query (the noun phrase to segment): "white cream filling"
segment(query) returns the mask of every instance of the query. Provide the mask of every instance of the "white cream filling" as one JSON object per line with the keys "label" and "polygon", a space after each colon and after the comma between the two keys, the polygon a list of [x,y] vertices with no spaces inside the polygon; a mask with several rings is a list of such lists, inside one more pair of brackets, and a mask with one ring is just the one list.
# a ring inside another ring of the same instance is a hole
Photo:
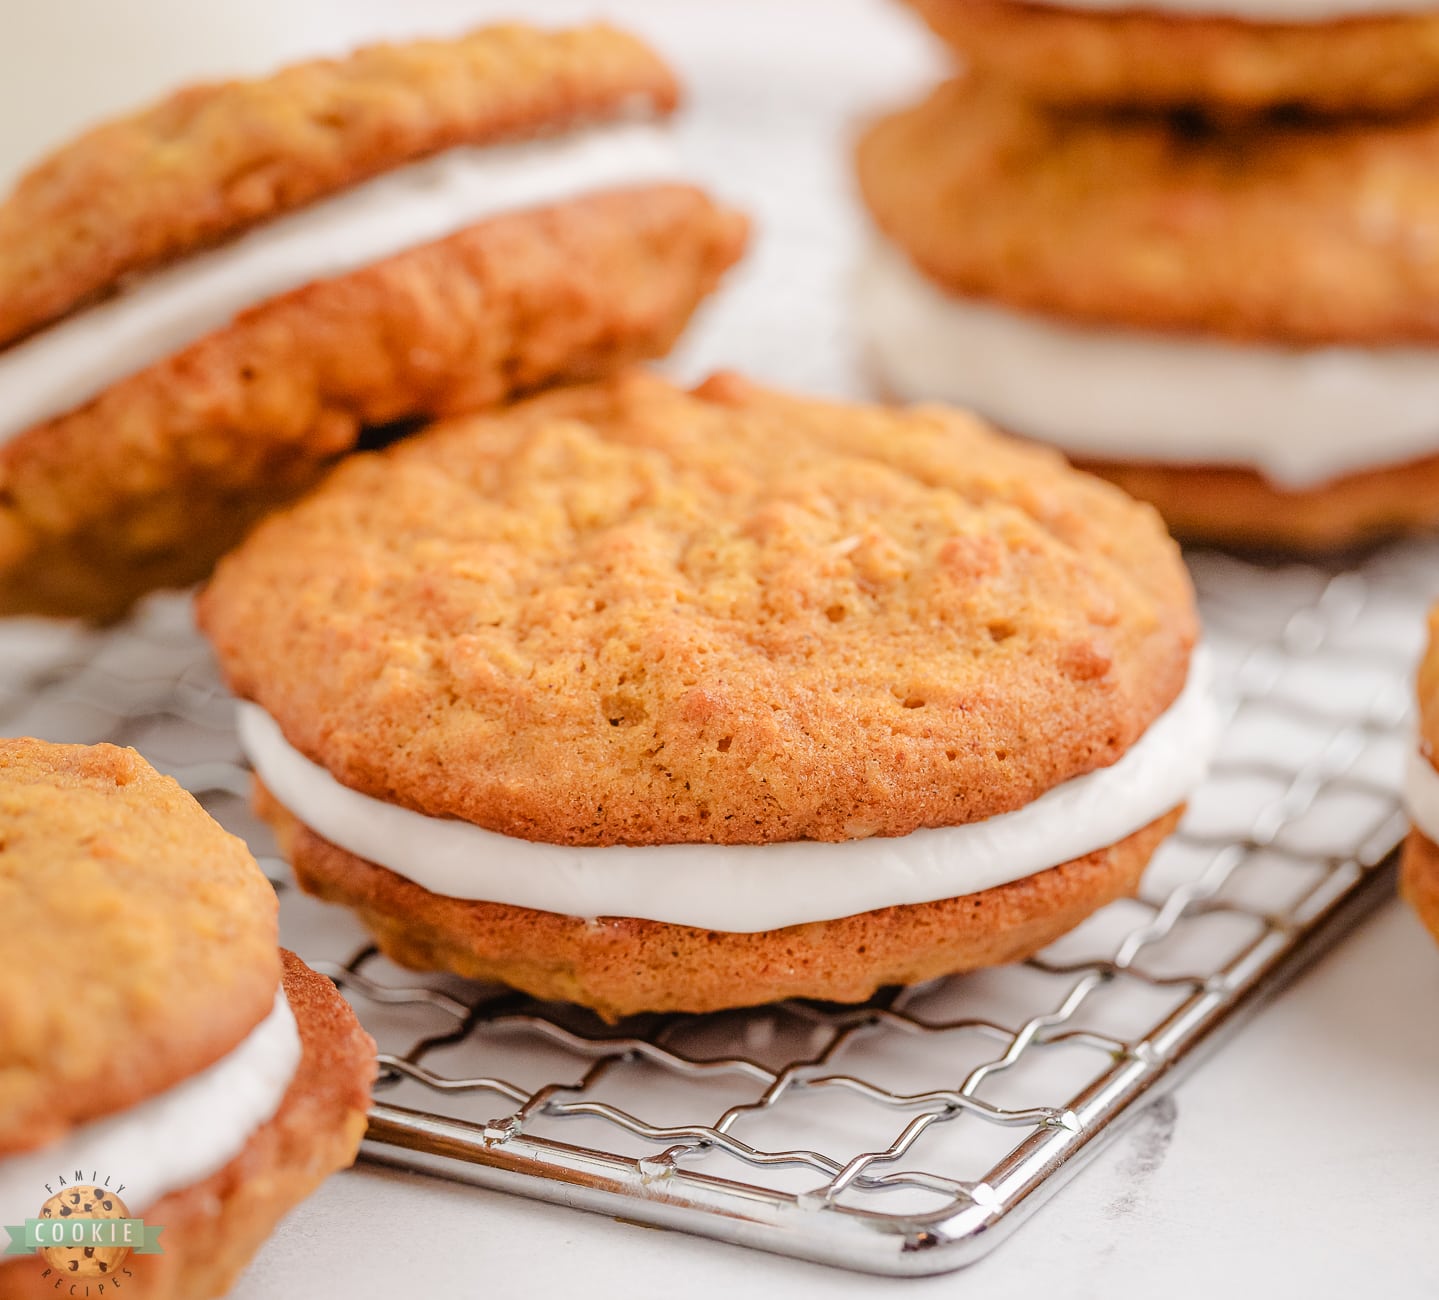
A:
{"label": "white cream filling", "polygon": [[347,787],[289,745],[275,720],[253,702],[239,704],[238,729],[242,747],[262,781],[302,822],[328,840],[439,895],[585,917],[630,917],[728,932],[754,932],[969,894],[1027,876],[1115,843],[1182,803],[1202,778],[1218,737],[1204,656],[1196,655],[1186,686],[1176,701],[1115,764],[1065,782],[1018,810],[966,825],[837,843],[805,841],[752,845],[567,846],[530,841],[388,804]]}
{"label": "white cream filling", "polygon": [[117,296],[84,309],[0,353],[0,443],[35,424],[83,404],[110,385],[169,356],[228,323],[241,311],[311,282],[345,274],[405,250],[444,238],[489,217],[568,199],[589,192],[671,180],[677,174],[676,153],[666,128],[653,122],[629,121],[551,138],[497,146],[457,148],[388,173],[298,211],[269,221],[231,242],[142,277]]}
{"label": "white cream filling", "polygon": [[1439,774],[1426,756],[1417,749],[1410,754],[1404,778],[1404,797],[1406,808],[1415,827],[1433,842],[1439,843]]}
{"label": "white cream filling", "polygon": [[895,246],[877,240],[859,273],[856,296],[860,326],[886,381],[903,401],[937,400],[965,406],[1013,433],[1052,444],[1074,456],[1174,464],[1243,466],[1255,469],[1278,486],[1295,490],[1315,486],[1346,474],[1439,453],[1439,348],[1405,347],[1288,348],[1073,325],[946,294],[922,275]]}
{"label": "white cream filling", "polygon": [[293,1014],[282,990],[277,996],[273,1010],[234,1050],[203,1071],[126,1110],[83,1124],[53,1143],[35,1150],[0,1158],[0,1223],[18,1224],[35,1215],[60,1176],[72,1181],[77,1169],[110,1181],[132,1212],[138,1215],[165,1195],[207,1178],[237,1155],[255,1131],[275,1114],[300,1062],[301,1044]]}
{"label": "white cream filling", "polygon": [[[1293,24],[1311,24],[1352,17],[1426,13],[1434,9],[1434,0],[1062,0],[1051,7],[1105,13],[1140,11],[1189,17],[1227,17],[1258,23]],[[1345,33],[1335,32],[1335,40],[1345,40]]]}

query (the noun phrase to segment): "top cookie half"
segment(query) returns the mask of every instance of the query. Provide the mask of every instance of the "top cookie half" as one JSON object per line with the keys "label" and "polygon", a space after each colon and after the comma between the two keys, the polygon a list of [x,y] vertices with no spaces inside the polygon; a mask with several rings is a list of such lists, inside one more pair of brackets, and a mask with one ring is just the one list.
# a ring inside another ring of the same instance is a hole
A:
{"label": "top cookie half", "polygon": [[188,1078],[228,1054],[271,1012],[280,982],[275,894],[243,843],[217,825],[176,782],[157,773],[131,749],[0,739],[0,1154],[44,1146],[78,1124],[125,1109]]}
{"label": "top cookie half", "polygon": [[1022,0],[907,0],[974,73],[1003,81],[1018,92],[1052,105],[1194,110],[1223,118],[1291,108],[1321,114],[1399,114],[1439,100],[1439,14],[1428,0],[1157,0],[1144,4],[1096,0],[1028,4]]}
{"label": "top cookie half", "polygon": [[196,88],[84,137],[29,174],[0,209],[0,579],[0,611],[116,617],[147,590],[196,582],[256,518],[307,488],[370,429],[473,410],[555,382],[591,378],[664,353],[745,245],[746,220],[683,181],[666,120],[677,99],[673,76],[643,43],[606,27],[551,31],[504,25],[448,41],[365,48],[341,60],[304,64],[259,80]]}
{"label": "top cookie half", "polygon": [[951,293],[1076,322],[1294,346],[1432,344],[1439,335],[1439,171],[1439,114],[1388,122],[1318,123],[1311,120],[1257,120],[1226,129],[1176,116],[1067,111],[1035,103],[992,80],[964,78],[944,83],[920,102],[873,122],[857,143],[856,164],[860,189],[875,224],[933,281]]}
{"label": "top cookie half", "polygon": [[406,163],[463,143],[479,145],[553,131],[642,107],[668,113],[678,100],[677,84],[665,64],[639,40],[605,25],[554,31],[513,25],[485,28],[454,40],[373,46],[340,59],[300,63],[265,79],[189,87],[142,111],[95,128],[33,168],[0,207],[0,345],[11,342],[132,277]]}
{"label": "top cookie half", "polygon": [[724,376],[689,394],[639,372],[542,397],[498,414],[447,422],[382,455],[355,458],[295,508],[266,522],[222,564],[200,600],[200,616],[235,690],[272,714],[291,744],[353,788],[383,800],[519,837],[569,844],[841,840],[973,821],[1022,806],[1062,781],[1115,761],[1180,693],[1197,628],[1191,590],[1177,551],[1152,511],[1042,451],[1005,441],[964,415],[935,408],[902,412],[785,397]]}

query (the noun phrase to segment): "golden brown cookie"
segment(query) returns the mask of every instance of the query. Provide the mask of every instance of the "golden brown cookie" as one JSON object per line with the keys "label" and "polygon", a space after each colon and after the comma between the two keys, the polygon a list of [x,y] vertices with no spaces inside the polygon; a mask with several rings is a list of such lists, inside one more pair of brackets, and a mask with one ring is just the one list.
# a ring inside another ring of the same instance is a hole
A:
{"label": "golden brown cookie", "polygon": [[745,221],[687,186],[655,186],[588,196],[542,210],[499,216],[438,242],[272,300],[171,358],[116,384],[86,405],[0,445],[0,614],[22,612],[115,617],[147,590],[198,580],[255,519],[304,490],[371,425],[481,406],[556,380],[584,378],[666,351],[694,309],[743,250]]}
{"label": "golden brown cookie", "polygon": [[126,278],[233,237],[247,228],[413,160],[462,144],[490,144],[624,115],[640,103],[662,113],[674,108],[678,93],[673,75],[653,51],[623,32],[601,25],[554,31],[516,24],[482,28],[457,39],[370,46],[341,59],[307,62],[258,80],[188,87],[133,115],[95,128],[35,167],[0,207],[0,344],[7,343],[111,290]]}
{"label": "golden brown cookie", "polygon": [[[217,570],[198,607],[232,687],[267,710],[292,745],[349,787],[383,803],[525,839],[565,845],[765,845],[804,839],[839,842],[958,825],[1026,807],[1054,786],[1119,760],[1185,685],[1196,627],[1188,576],[1153,513],[1047,452],[998,437],[969,417],[938,408],[901,411],[801,400],[720,375],[689,394],[639,371],[439,425],[382,454],[354,458],[304,501],[261,525]],[[1011,883],[956,898],[760,932],[730,933],[586,908],[557,884],[552,911],[441,896],[312,830],[289,781],[257,795],[306,889],[354,908],[391,956],[582,1003],[612,1017],[642,1010],[708,1010],[789,996],[864,999],[883,983],[921,979],[1031,953],[1133,885],[1178,814],[1161,804],[1117,843]],[[602,873],[606,857],[572,865]]]}
{"label": "golden brown cookie", "polygon": [[[309,969],[292,954],[283,953],[283,988],[299,1029],[302,1051],[301,1061],[277,1113],[256,1131],[238,1155],[210,1177],[147,1206],[131,1207],[164,1230],[160,1255],[132,1255],[121,1265],[116,1295],[133,1295],[139,1300],[204,1300],[226,1292],[283,1215],[316,1187],[329,1174],[351,1164],[363,1133],[370,1086],[375,1073],[374,1046],[332,984]],[[38,1256],[0,1261],[0,1292],[9,1300],[36,1300],[57,1295],[57,1277]]]}
{"label": "golden brown cookie", "polygon": [[234,1049],[271,1012],[279,973],[275,895],[242,842],[221,829],[177,783],[156,773],[134,751],[107,745],[89,747],[0,739],[0,917],[5,922],[4,958],[0,965],[0,1157],[51,1143],[76,1125],[128,1107],[204,1069]]}
{"label": "golden brown cookie", "polygon": [[1439,528],[1439,455],[1417,461],[1344,476],[1312,489],[1280,489],[1251,469],[1077,460],[1078,467],[1110,480],[1130,494],[1155,506],[1173,533],[1184,540],[1232,546],[1314,553],[1343,550],[1388,537]]}
{"label": "golden brown cookie", "polygon": [[1439,340],[1439,255],[1431,233],[1439,224],[1439,116],[1324,124],[1271,120],[1219,128],[1182,117],[1046,109],[991,83],[953,80],[920,104],[875,122],[860,140],[857,157],[862,194],[879,227],[936,283],[952,292],[1072,320],[1308,346],[1342,343],[1378,345]]}
{"label": "golden brown cookie", "polygon": [[1400,888],[1403,896],[1415,910],[1435,939],[1439,942],[1439,847],[1418,829],[1411,831],[1405,846],[1402,864]]}
{"label": "golden brown cookie", "polygon": [[1054,105],[1156,109],[1189,108],[1224,117],[1290,107],[1326,114],[1400,113],[1439,98],[1439,14],[1418,12],[1339,18],[1321,22],[1262,22],[1215,15],[1171,13],[1137,7],[1112,11],[1008,0],[906,0],[975,73],[1004,82],[1026,97]]}
{"label": "golden brown cookie", "polygon": [[[641,182],[656,166],[640,146],[625,172],[625,144],[614,144],[614,182],[549,203],[520,201],[456,233],[323,278],[276,297],[257,290],[251,307],[202,337],[183,335],[185,281],[160,284],[177,317],[162,329],[187,343],[127,375],[66,411],[61,400],[21,401],[18,432],[0,431],[0,612],[115,618],[151,588],[195,582],[258,517],[307,488],[370,427],[454,413],[662,354],[744,246],[745,221],[687,186]],[[297,65],[260,80],[190,88],[153,107],[90,132],[34,168],[0,206],[0,349],[69,316],[162,270],[184,270],[193,255],[389,171],[441,153],[668,115],[678,100],[673,74],[638,40],[603,25],[549,32],[518,24],[481,29],[453,40],[369,47],[344,58]],[[122,326],[111,319],[98,334],[40,335],[13,355],[44,386]],[[474,186],[485,156],[464,154],[454,194]],[[259,253],[285,268],[300,255],[282,240]],[[362,202],[358,216],[331,215],[342,248],[347,221],[375,223]],[[364,202],[407,203],[404,188]],[[471,194],[458,210],[483,211]]]}
{"label": "golden brown cookie", "polygon": [[967,416],[937,408],[902,411],[802,400],[720,376],[690,394],[636,372],[436,427],[382,454],[352,458],[302,503],[262,524],[220,567],[199,601],[199,617],[237,694],[259,702],[298,750],[355,789],[390,803],[520,837],[577,845],[843,840],[969,822],[1024,806],[1055,785],[1116,761],[1180,693],[1197,629],[1190,587],[1178,552],[1151,511],[1044,451],[1002,439]]}
{"label": "golden brown cookie", "polygon": [[1133,894],[1152,853],[1178,820],[1178,810],[1110,847],[1020,880],[962,897],[756,933],[728,933],[630,918],[584,919],[516,907],[442,897],[333,845],[299,822],[261,786],[256,806],[274,828],[304,890],[353,909],[375,937],[383,952],[401,965],[502,982],[539,998],[577,1002],[612,1020],[642,1011],[703,1012],[800,996],[857,1003],[887,985],[911,983],[1031,956],[1110,901]]}

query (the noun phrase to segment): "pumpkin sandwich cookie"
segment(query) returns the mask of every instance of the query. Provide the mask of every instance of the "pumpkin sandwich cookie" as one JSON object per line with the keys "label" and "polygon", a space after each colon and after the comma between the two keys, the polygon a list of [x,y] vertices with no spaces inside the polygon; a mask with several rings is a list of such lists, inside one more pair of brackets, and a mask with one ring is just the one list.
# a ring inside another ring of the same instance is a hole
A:
{"label": "pumpkin sandwich cookie", "polygon": [[879,988],[1027,956],[1134,886],[1205,765],[1212,726],[1201,672],[1190,670],[1197,618],[1185,569],[1153,511],[1043,451],[1000,438],[966,416],[937,408],[900,412],[787,397],[723,375],[688,393],[637,371],[484,415],[445,422],[382,454],[353,458],[304,502],[264,523],[219,568],[199,600],[199,618],[241,703],[240,737],[260,781],[258,801],[308,891],[352,907],[397,962],[502,981],[537,996],[579,1002],[611,1018],[642,1011],[704,1011],[799,996],[858,1002]]}
{"label": "pumpkin sandwich cookie", "polygon": [[859,182],[879,234],[859,281],[860,314],[883,382],[898,398],[961,402],[1015,434],[1054,444],[1075,460],[1157,505],[1175,532],[1201,540],[1322,551],[1439,524],[1439,269],[1431,232],[1439,225],[1439,117],[1352,125],[1267,121],[1216,129],[1174,117],[1063,112],[1022,100],[989,82],[955,81],[869,127],[857,150]]}
{"label": "pumpkin sandwich cookie", "polygon": [[[277,899],[242,842],[219,828],[187,793],[127,749],[0,739],[0,913],[7,923],[0,994],[0,1221],[34,1248],[0,1257],[0,1295],[16,1300],[55,1295],[132,1295],[143,1300],[199,1300],[225,1292],[280,1218],[331,1172],[351,1164],[361,1137],[374,1068],[374,1046],[332,984],[277,947]],[[111,1230],[95,1220],[125,1220]]]}
{"label": "pumpkin sandwich cookie", "polygon": [[490,405],[550,382],[597,376],[634,359],[661,355],[744,246],[745,220],[678,180],[665,121],[678,99],[674,76],[644,44],[607,26],[548,32],[519,25],[485,28],[457,39],[365,48],[343,59],[296,65],[263,80],[192,87],[130,117],[98,127],[34,167],[0,207],[0,611],[114,617],[148,589],[196,581],[257,516],[308,487],[369,428]]}
{"label": "pumpkin sandwich cookie", "polygon": [[1439,99],[1439,7],[1430,0],[1150,0],[1126,5],[1125,0],[1059,0],[1055,3],[1031,3],[1026,0],[907,0],[975,74],[1002,80],[1036,101],[1065,106],[1122,106],[1146,109],[1190,108],[1225,118],[1285,108],[1321,114],[1394,114]]}
{"label": "pumpkin sandwich cookie", "polygon": [[1405,847],[1401,873],[1401,891],[1434,936],[1439,941],[1439,769],[1439,681],[1439,605],[1429,615],[1429,644],[1418,675],[1419,719],[1419,749],[1412,754],[1405,784],[1406,801],[1413,825]]}

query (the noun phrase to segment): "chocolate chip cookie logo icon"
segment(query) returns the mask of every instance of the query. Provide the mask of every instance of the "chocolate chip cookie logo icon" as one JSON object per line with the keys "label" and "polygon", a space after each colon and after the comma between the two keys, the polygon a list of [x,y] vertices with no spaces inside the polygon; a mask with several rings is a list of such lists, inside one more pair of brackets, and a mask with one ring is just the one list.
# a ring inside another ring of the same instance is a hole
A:
{"label": "chocolate chip cookie logo icon", "polygon": [[[41,1254],[46,1266],[46,1274],[55,1273],[57,1286],[69,1279],[103,1279],[109,1291],[119,1291],[130,1274],[125,1266],[132,1254],[157,1254],[163,1252],[158,1240],[162,1228],[132,1217],[119,1192],[125,1184],[92,1171],[88,1180],[83,1171],[76,1171],[73,1179],[61,1177],[44,1189],[51,1194],[40,1207],[39,1214],[19,1225],[4,1225],[10,1239],[5,1255]],[[89,1290],[71,1289],[67,1295],[89,1295]]]}

